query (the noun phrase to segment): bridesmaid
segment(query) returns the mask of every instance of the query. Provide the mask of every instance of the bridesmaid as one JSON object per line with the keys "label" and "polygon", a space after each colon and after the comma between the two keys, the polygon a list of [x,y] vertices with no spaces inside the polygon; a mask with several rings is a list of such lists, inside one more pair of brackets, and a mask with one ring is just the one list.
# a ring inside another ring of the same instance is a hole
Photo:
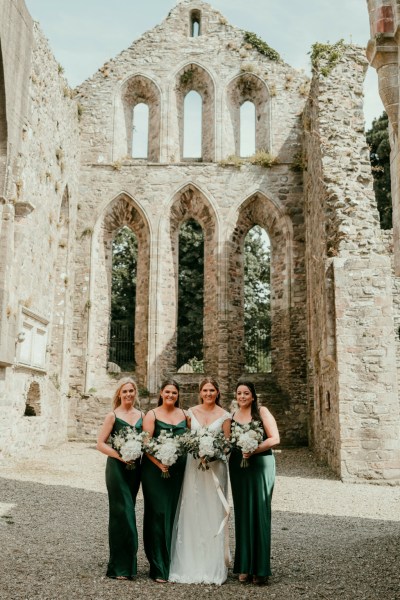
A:
{"label": "bridesmaid", "polygon": [[[168,581],[170,567],[172,530],[183,479],[186,461],[186,456],[179,457],[175,464],[169,467],[164,465],[153,456],[147,454],[143,456],[142,473],[142,485],[144,500],[144,514],[143,531],[145,552],[150,565],[150,576],[158,583],[164,583]],[[162,431],[171,431],[174,436],[183,434],[187,426],[185,412],[179,408],[179,385],[174,379],[165,381],[162,385],[157,409],[148,411],[143,422],[143,429],[152,437],[158,437]],[[162,472],[170,471],[170,478],[162,478]]]}
{"label": "bridesmaid", "polygon": [[[275,459],[271,449],[280,442],[279,432],[274,417],[266,407],[258,407],[256,391],[253,382],[245,380],[239,380],[236,389],[236,398],[238,409],[233,416],[233,420],[239,427],[252,421],[257,421],[261,423],[264,430],[264,439],[252,453],[242,453],[238,448],[232,450],[229,466],[232,494],[235,512],[235,533],[236,541],[234,567],[234,573],[239,573],[239,582],[244,583],[250,581],[259,585],[267,583],[268,578],[271,574],[270,562],[271,546],[271,503],[275,477]],[[242,457],[249,459],[249,467],[240,467]]]}
{"label": "bridesmaid", "polygon": [[136,462],[136,467],[132,470],[126,469],[126,464],[116,451],[107,442],[109,438],[127,427],[134,428],[140,432],[142,428],[142,413],[135,406],[135,402],[138,397],[138,389],[134,380],[130,378],[125,378],[120,380],[113,399],[113,411],[106,416],[98,437],[96,449],[108,456],[106,467],[106,483],[109,500],[109,544],[110,554],[107,572],[108,577],[125,580],[133,578],[137,573],[137,560],[138,540],[135,510],[136,498],[140,483],[140,458]]}

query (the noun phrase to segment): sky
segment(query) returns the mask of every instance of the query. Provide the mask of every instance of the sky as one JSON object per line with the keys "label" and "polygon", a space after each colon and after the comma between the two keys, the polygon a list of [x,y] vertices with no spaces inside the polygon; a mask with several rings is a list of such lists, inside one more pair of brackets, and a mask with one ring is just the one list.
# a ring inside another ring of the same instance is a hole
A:
{"label": "sky", "polygon": [[[159,24],[176,4],[176,0],[115,0],[111,2],[102,0],[25,0],[28,9],[33,18],[39,22],[50,44],[57,61],[64,67],[65,76],[72,88],[94,74],[103,64],[126,48],[146,31]],[[232,25],[254,32],[280,53],[285,62],[310,74],[310,59],[308,54],[314,42],[333,43],[343,38],[345,42],[366,46],[369,39],[369,28],[367,0],[213,0],[209,3],[221,12]],[[367,74],[365,88],[365,111],[366,127],[370,127],[373,118],[380,116],[383,109],[377,90],[377,77],[374,69],[370,68]]]}

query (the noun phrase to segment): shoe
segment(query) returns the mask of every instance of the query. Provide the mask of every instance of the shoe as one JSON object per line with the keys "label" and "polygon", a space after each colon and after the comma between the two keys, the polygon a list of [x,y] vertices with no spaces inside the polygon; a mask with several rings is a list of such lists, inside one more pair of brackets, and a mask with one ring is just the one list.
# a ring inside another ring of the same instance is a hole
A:
{"label": "shoe", "polygon": [[238,581],[241,583],[247,583],[249,580],[249,575],[247,574],[240,574],[238,578]]}
{"label": "shoe", "polygon": [[268,577],[266,576],[254,576],[253,579],[253,583],[257,585],[268,585]]}
{"label": "shoe", "polygon": [[157,578],[153,580],[157,583],[167,583],[167,580],[166,580],[159,578]]}
{"label": "shoe", "polygon": [[129,580],[129,577],[125,576],[118,576],[116,577],[115,578],[115,579],[120,580]]}

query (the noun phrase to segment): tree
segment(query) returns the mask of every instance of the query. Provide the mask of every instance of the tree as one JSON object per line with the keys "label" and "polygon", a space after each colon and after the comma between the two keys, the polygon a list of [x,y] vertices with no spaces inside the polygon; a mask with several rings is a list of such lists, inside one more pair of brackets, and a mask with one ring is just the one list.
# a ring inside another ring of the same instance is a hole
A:
{"label": "tree", "polygon": [[111,311],[109,360],[116,363],[125,371],[134,371],[134,336],[136,289],[136,277],[138,248],[135,234],[127,227],[122,227],[113,238],[112,249],[113,255],[112,266]]}
{"label": "tree", "polygon": [[199,369],[201,369],[201,362],[203,358],[203,318],[204,296],[204,238],[201,226],[195,220],[191,219],[182,224],[179,234],[179,265],[178,288],[178,324],[177,347],[177,369],[190,361],[196,363],[200,362]]}
{"label": "tree", "polygon": [[391,188],[390,165],[390,148],[388,128],[388,118],[385,111],[381,116],[373,121],[371,129],[366,132],[366,138],[370,148],[370,155],[371,167],[374,180],[374,188],[380,219],[381,229],[392,229],[392,207]]}
{"label": "tree", "polygon": [[248,233],[245,239],[244,250],[244,320],[245,342],[245,356],[246,370],[250,372],[264,372],[269,370],[270,362],[271,338],[270,287],[270,249],[264,232],[259,226],[255,226]]}

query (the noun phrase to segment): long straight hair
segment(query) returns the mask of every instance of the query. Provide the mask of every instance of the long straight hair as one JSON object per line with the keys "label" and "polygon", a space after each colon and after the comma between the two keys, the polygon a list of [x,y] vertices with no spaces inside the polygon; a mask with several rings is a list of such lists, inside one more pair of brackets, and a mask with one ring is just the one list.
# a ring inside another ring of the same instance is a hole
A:
{"label": "long straight hair", "polygon": [[251,412],[251,416],[253,420],[261,420],[261,416],[259,410],[257,395],[254,384],[253,382],[247,379],[243,378],[244,379],[239,379],[236,385],[235,391],[237,392],[238,388],[242,385],[246,386],[250,391],[252,395]]}
{"label": "long straight hair", "polygon": [[132,384],[135,390],[135,396],[133,406],[139,399],[138,387],[135,381],[130,377],[126,377],[119,380],[118,385],[113,397],[112,404],[113,410],[119,407],[121,403],[120,393],[123,386],[128,384]]}
{"label": "long straight hair", "polygon": [[180,387],[177,381],[171,378],[172,379],[166,379],[166,380],[162,382],[160,389],[160,394],[158,402],[158,406],[161,406],[163,402],[162,395],[161,397],[161,392],[169,385],[173,386],[177,389],[178,393],[178,397],[174,405],[175,407],[179,408],[180,405],[179,400]]}
{"label": "long straight hair", "polygon": [[[219,406],[221,406],[220,401],[220,392],[219,383],[212,377],[206,377],[200,382],[199,387],[199,393],[200,393],[203,387],[208,383],[212,385],[217,391],[217,396],[216,401],[215,403]],[[201,396],[200,397],[200,403],[203,403]]]}

